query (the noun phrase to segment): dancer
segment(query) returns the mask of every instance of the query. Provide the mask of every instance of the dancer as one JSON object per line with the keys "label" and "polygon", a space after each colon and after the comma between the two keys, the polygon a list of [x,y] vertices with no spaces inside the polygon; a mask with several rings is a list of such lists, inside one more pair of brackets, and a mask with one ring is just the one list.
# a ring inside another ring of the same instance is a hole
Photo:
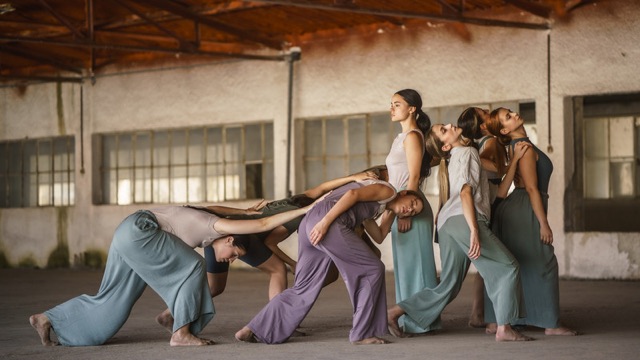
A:
{"label": "dancer", "polygon": [[33,315],[29,319],[30,323],[37,331],[44,346],[57,345],[50,337],[51,329],[55,332],[60,344],[68,346],[87,346],[103,344],[119,330],[127,319],[133,306],[148,285],[158,293],[168,306],[174,319],[170,346],[212,345],[213,341],[196,337],[213,317],[215,312],[205,277],[204,260],[193,248],[212,246],[216,249],[216,261],[232,261],[245,253],[246,239],[229,234],[255,233],[268,230],[306,213],[312,205],[303,208],[257,220],[229,220],[190,207],[170,206],[149,210],[140,210],[129,216],[118,226],[114,234],[100,288],[95,296],[81,295],[42,313]]}
{"label": "dancer", "polygon": [[[561,325],[559,319],[559,288],[558,265],[553,246],[553,234],[547,219],[547,192],[553,167],[550,158],[535,146],[531,145],[533,151],[527,152],[519,162],[515,189],[496,209],[493,230],[520,263],[526,313],[526,318],[516,320],[513,324],[529,325],[544,328],[546,335],[577,335],[577,332]],[[524,127],[524,121],[516,112],[503,108],[493,110],[487,122],[487,128],[503,147],[509,146],[512,151],[514,145],[521,141],[530,142]],[[489,324],[495,319],[488,303],[485,307],[485,319]],[[486,329],[493,332],[493,324]]]}
{"label": "dancer", "polygon": [[369,234],[379,244],[388,233],[392,219],[378,226],[374,219],[385,207],[401,217],[415,216],[423,209],[422,198],[414,192],[404,191],[398,192],[387,182],[370,180],[365,182],[349,183],[331,192],[306,215],[300,224],[298,240],[299,246],[298,256],[299,260],[294,286],[284,291],[268,303],[246,326],[236,333],[236,339],[243,341],[257,340],[268,344],[281,343],[287,340],[309,312],[321,291],[326,274],[332,262],[336,265],[346,285],[354,308],[353,325],[349,338],[353,344],[383,344],[387,342],[381,337],[387,334],[386,315],[386,300],[383,263],[354,231],[361,222]]}
{"label": "dancer", "polygon": [[[457,125],[462,129],[462,135],[469,139],[473,139],[477,144],[483,170],[489,182],[489,199],[493,209],[497,190],[505,171],[506,160],[502,152],[498,148],[498,144],[494,136],[489,133],[486,127],[486,121],[489,117],[489,111],[478,107],[469,107],[462,112],[457,121]],[[480,275],[477,273],[473,285],[473,297],[470,317],[468,322],[469,326],[477,328],[484,328],[486,325],[484,321],[484,281]]]}
{"label": "dancer", "polygon": [[[521,294],[519,280],[519,265],[515,259],[489,229],[488,223],[489,217],[488,187],[477,150],[469,145],[471,142],[461,136],[461,129],[455,126],[437,124],[432,127],[427,136],[426,143],[427,151],[433,156],[441,159],[439,180],[440,186],[440,202],[444,203],[437,218],[437,222],[442,268],[440,284],[434,288],[426,288],[392,307],[388,311],[389,328],[395,336],[405,336],[398,323],[399,316],[406,315],[423,326],[428,326],[435,321],[447,305],[457,296],[471,261],[484,278],[488,294],[495,301],[498,318],[497,341],[521,341],[530,339],[511,328],[510,322],[519,317]],[[445,160],[450,155],[448,168]]]}
{"label": "dancer", "polygon": [[[433,232],[433,214],[429,204],[419,188],[424,179],[429,176],[432,156],[425,152],[424,133],[432,126],[429,117],[422,109],[422,99],[418,92],[412,89],[403,89],[394,94],[391,100],[391,121],[400,123],[402,131],[394,140],[386,160],[390,183],[398,190],[406,189],[420,192],[423,199],[424,209],[418,216],[411,218],[397,218],[392,227],[392,247],[396,302],[400,302],[424,288],[434,288],[437,284],[437,277],[432,240]],[[438,320],[426,327],[422,327],[407,317],[401,317],[400,324],[406,334],[421,334],[441,327]]]}

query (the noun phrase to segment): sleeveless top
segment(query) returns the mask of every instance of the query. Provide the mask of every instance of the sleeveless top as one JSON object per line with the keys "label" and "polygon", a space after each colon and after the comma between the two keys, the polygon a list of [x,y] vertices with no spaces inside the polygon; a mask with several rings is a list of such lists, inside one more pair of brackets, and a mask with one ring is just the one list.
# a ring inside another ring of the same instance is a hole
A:
{"label": "sleeveless top", "polygon": [[[486,141],[495,137],[491,135],[487,135],[485,136],[484,136],[480,139],[476,141],[478,145],[478,151],[481,155],[484,150],[484,146],[486,145]],[[486,172],[487,177],[490,181],[493,179],[498,179],[497,184],[499,184],[499,180],[501,179],[497,172],[482,170]]]}
{"label": "sleeveless top", "polygon": [[[394,140],[388,155],[386,158],[385,163],[387,167],[389,179],[389,183],[397,189],[403,189],[407,185],[409,177],[409,172],[407,158],[403,145],[403,143],[407,136],[411,132],[417,132],[421,139],[423,145],[424,143],[424,134],[418,129],[413,129],[399,134],[398,134]],[[422,147],[422,153],[424,156],[425,149],[424,144]]]}
{"label": "sleeveless top", "polygon": [[539,191],[544,194],[548,194],[548,187],[550,182],[550,178],[553,170],[553,165],[550,159],[547,155],[534,145],[531,142],[528,137],[513,139],[510,144],[512,151],[515,145],[516,144],[521,141],[525,141],[531,144],[531,147],[534,149],[538,156],[538,159],[536,163],[537,185]]}
{"label": "sleeveless top", "polygon": [[313,207],[309,212],[322,212],[323,217],[342,197],[349,190],[363,187],[368,185],[377,184],[385,185],[394,190],[393,195],[387,199],[378,201],[358,202],[335,219],[349,228],[354,228],[359,225],[365,220],[375,218],[383,212],[387,203],[395,198],[397,195],[395,188],[385,181],[372,179],[359,182],[352,182],[342,186],[334,190],[330,193],[320,202]]}
{"label": "sleeveless top", "polygon": [[220,218],[212,213],[185,206],[169,206],[149,210],[156,216],[159,225],[161,229],[175,235],[192,248],[199,247],[205,247],[211,245],[214,240],[225,236],[214,230],[214,225]]}

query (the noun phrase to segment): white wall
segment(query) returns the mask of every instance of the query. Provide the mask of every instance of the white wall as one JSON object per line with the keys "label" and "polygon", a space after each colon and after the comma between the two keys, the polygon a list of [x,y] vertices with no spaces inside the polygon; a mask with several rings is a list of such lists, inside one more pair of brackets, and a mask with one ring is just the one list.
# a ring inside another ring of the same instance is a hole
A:
{"label": "white wall", "polygon": [[[386,111],[392,94],[402,88],[413,87],[422,93],[425,107],[486,103],[510,100],[532,100],[536,102],[539,147],[544,150],[548,148],[547,95],[547,31],[468,26],[473,38],[467,43],[446,26],[425,27],[420,29],[414,27],[357,37],[353,36],[302,45],[302,60],[295,64],[294,118]],[[270,120],[274,120],[276,197],[285,196],[287,87],[288,64],[279,62],[229,61],[220,64],[147,72],[136,72],[99,77],[95,85],[84,84],[85,174],[76,173],[76,206],[69,209],[67,238],[72,254],[93,248],[108,248],[113,230],[120,220],[138,207],[91,206],[91,134],[114,131]],[[580,95],[640,91],[640,3],[616,0],[600,4],[583,6],[568,21],[556,22],[551,33],[551,128],[553,152],[549,154],[555,166],[550,189],[549,213],[561,275],[582,278],[640,278],[640,233],[565,233],[563,229],[564,208],[563,203],[564,191],[573,168],[572,152],[565,154],[565,148],[572,149],[572,121],[566,117],[565,98]],[[22,93],[19,89],[0,89],[0,139],[50,136],[64,133],[76,135],[76,169],[80,169],[80,136],[79,84],[60,86],[65,121],[59,121],[56,84],[28,86]],[[1,209],[0,214],[0,246],[14,263],[31,253],[42,267],[58,240],[55,228],[60,225],[53,209]],[[384,262],[391,268],[390,245],[383,245]],[[285,242],[291,253],[295,253],[295,238]],[[249,201],[231,205],[246,206]]]}

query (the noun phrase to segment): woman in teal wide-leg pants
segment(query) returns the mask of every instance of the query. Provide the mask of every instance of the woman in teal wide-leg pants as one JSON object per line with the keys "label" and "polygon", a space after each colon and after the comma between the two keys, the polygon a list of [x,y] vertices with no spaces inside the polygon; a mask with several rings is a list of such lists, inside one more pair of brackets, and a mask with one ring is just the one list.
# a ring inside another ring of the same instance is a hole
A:
{"label": "woman in teal wide-leg pants", "polygon": [[169,306],[174,316],[174,331],[189,323],[192,334],[198,334],[213,317],[215,312],[204,273],[204,259],[176,236],[160,229],[154,215],[147,211],[139,211],[126,218],[115,231],[100,289],[96,295],[80,295],[45,312],[61,344],[71,346],[101,345],[112,337],[122,326],[127,319],[135,302],[139,299],[147,285],[151,286]]}

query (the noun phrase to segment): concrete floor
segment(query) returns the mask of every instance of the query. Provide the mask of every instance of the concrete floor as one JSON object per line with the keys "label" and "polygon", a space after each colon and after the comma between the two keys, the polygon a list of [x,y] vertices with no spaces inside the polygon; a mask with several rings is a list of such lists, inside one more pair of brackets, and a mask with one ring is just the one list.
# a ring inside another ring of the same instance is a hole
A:
{"label": "concrete floor", "polygon": [[[481,329],[473,329],[466,326],[471,301],[470,292],[472,276],[468,278],[459,297],[446,309],[442,316],[444,329],[432,336],[398,339],[388,336],[393,344],[370,346],[354,346],[349,343],[348,335],[351,325],[351,308],[343,282],[339,281],[324,289],[318,301],[302,325],[309,336],[295,338],[282,345],[249,344],[236,342],[232,336],[267,302],[267,277],[255,271],[231,271],[226,293],[215,299],[217,315],[201,335],[216,341],[216,345],[207,347],[173,348],[168,345],[169,333],[155,323],[154,318],[164,307],[160,298],[149,288],[136,305],[127,323],[106,345],[94,347],[43,347],[27,319],[30,314],[40,312],[81,293],[95,294],[103,274],[98,271],[59,270],[0,270],[0,358],[5,359],[186,359],[190,360],[220,358],[247,359],[278,359],[289,358],[320,359],[531,359],[640,359],[640,282],[606,281],[574,281],[564,280],[560,283],[562,319],[566,324],[584,333],[580,337],[546,337],[540,329],[526,329],[524,333],[534,337],[536,341],[521,343],[495,343],[493,336],[485,335]],[[388,299],[393,303],[393,273],[387,273]]]}

